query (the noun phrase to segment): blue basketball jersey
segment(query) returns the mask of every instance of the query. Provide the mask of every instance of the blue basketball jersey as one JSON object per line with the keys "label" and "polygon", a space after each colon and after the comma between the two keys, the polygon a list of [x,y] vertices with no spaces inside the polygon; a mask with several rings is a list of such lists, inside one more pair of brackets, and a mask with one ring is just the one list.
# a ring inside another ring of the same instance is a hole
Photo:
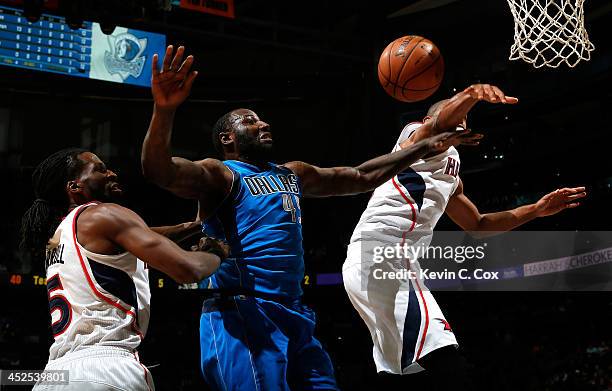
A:
{"label": "blue basketball jersey", "polygon": [[239,161],[230,160],[222,162],[232,171],[234,179],[231,191],[215,213],[204,221],[202,231],[210,236],[226,240],[231,248],[231,254],[211,277],[202,283],[207,288],[236,289],[285,300],[294,300],[302,296],[301,283],[304,273],[300,201],[302,193],[298,177],[288,168],[269,163],[263,168]]}

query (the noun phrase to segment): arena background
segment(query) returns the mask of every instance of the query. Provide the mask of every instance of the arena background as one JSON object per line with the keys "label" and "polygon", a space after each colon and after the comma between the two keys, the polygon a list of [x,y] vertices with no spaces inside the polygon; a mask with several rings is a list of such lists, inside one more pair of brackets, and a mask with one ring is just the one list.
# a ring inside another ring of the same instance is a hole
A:
{"label": "arena background", "polygon": [[[209,129],[219,116],[236,107],[253,108],[272,128],[278,162],[301,159],[321,166],[356,164],[390,150],[404,122],[422,119],[428,105],[476,82],[492,83],[521,100],[515,107],[479,104],[469,117],[470,127],[487,134],[480,148],[462,148],[461,174],[467,195],[484,211],[505,210],[536,199],[559,186],[587,186],[589,196],[579,208],[524,225],[523,230],[612,230],[610,207],[612,184],[610,156],[612,57],[610,31],[612,8],[607,1],[589,0],[585,6],[587,29],[596,47],[591,60],[572,69],[534,69],[526,64],[507,60],[513,32],[513,20],[505,1],[349,1],[303,2],[236,0],[234,19],[175,8],[167,12],[148,4],[143,18],[137,1],[107,3],[122,25],[165,34],[168,43],[185,45],[196,58],[195,67],[200,73],[189,99],[178,112],[173,141],[174,154],[194,159],[213,155]],[[17,250],[20,218],[33,199],[30,176],[35,165],[53,151],[73,145],[92,149],[118,173],[127,191],[125,203],[153,225],[176,223],[194,218],[196,203],[176,198],[143,180],[140,170],[140,150],[152,109],[149,89],[12,68],[0,68],[0,170],[3,179],[0,260],[2,308],[0,312],[0,368],[44,368],[51,338],[45,288],[33,277],[45,275],[43,265],[22,257]],[[475,387],[481,389],[520,390],[612,390],[611,326],[612,300],[609,292],[441,292],[435,295],[458,337]],[[317,285],[317,274],[340,272],[348,239],[370,195],[303,201],[307,283],[303,300],[319,314],[317,334],[333,358],[340,387],[347,390],[380,388],[382,384],[373,367],[369,332],[350,304],[341,285]],[[198,326],[202,292],[178,289],[165,277],[163,287],[156,286],[159,275],[153,277],[152,317],[148,335],[140,350],[143,363],[149,365],[159,390],[206,390],[199,369]],[[426,36],[438,45],[446,62],[445,80],[436,94],[424,102],[403,105],[387,96],[377,82],[376,65],[380,53],[389,41],[408,33]],[[427,375],[385,381],[385,390],[411,386],[427,389]],[[458,229],[446,218],[441,219],[437,229]],[[11,284],[8,277],[18,274],[24,278],[20,284]]]}

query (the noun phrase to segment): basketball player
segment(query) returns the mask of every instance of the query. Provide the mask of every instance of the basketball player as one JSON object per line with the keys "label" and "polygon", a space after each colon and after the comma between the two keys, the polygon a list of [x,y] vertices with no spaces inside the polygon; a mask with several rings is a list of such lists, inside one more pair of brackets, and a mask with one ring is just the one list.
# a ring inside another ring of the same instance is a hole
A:
{"label": "basketball player", "polygon": [[[66,149],[53,154],[40,163],[33,175],[34,188],[37,199],[25,214],[22,223],[22,248],[38,253],[46,247],[46,271],[48,295],[54,341],[52,345],[46,370],[68,370],[69,385],[36,385],[35,390],[150,390],[154,388],[150,373],[139,361],[136,351],[148,327],[150,292],[148,282],[148,273],[142,260],[181,283],[198,281],[214,272],[229,249],[218,243],[209,243],[210,252],[183,250],[170,240],[150,229],[138,215],[130,210],[110,202],[122,193],[115,174],[93,153],[80,149]],[[158,229],[168,234],[179,234],[182,229],[190,229],[188,224],[183,226],[165,227]]]}
{"label": "basketball player", "polygon": [[270,127],[251,110],[243,109],[234,110],[221,117],[213,127],[213,143],[225,160],[207,159],[195,162],[169,155],[173,120],[176,109],[187,97],[197,73],[189,71],[194,59],[190,56],[182,63],[184,48],[180,46],[173,58],[173,49],[170,45],[166,51],[161,71],[157,70],[157,54],[153,60],[152,91],[155,105],[152,120],[143,144],[142,160],[144,176],[181,197],[199,200],[199,213],[205,232],[229,240],[231,256],[207,282],[207,286],[221,290],[222,294],[204,303],[200,326],[202,369],[206,381],[215,390],[234,390],[337,389],[331,362],[328,355],[314,336],[315,317],[311,310],[301,304],[301,283],[304,271],[300,203],[301,196],[319,197],[368,192],[403,170],[425,154],[462,143],[474,142],[477,137],[466,132],[447,133],[424,139],[400,151],[373,159],[357,167],[320,168],[301,162],[292,162],[280,165],[268,162],[273,141]]}
{"label": "basketball player", "polygon": [[[459,176],[460,159],[456,149],[451,147],[443,152],[426,156],[391,178],[375,190],[352,235],[343,269],[344,284],[350,300],[367,325],[374,343],[373,354],[378,372],[397,374],[410,374],[424,369],[433,372],[433,380],[439,383],[437,389],[461,389],[461,360],[456,352],[457,342],[452,330],[433,297],[424,285],[422,279],[389,280],[372,278],[373,270],[378,267],[409,266],[414,272],[420,268],[418,262],[407,264],[401,259],[390,259],[386,265],[376,264],[373,259],[374,248],[400,246],[426,247],[430,243],[435,225],[444,212],[465,231],[476,232],[509,231],[537,217],[548,216],[579,205],[578,200],[586,195],[584,187],[559,189],[542,197],[537,203],[502,212],[482,214],[463,192],[463,184]],[[423,122],[411,123],[404,127],[393,150],[400,151],[427,137],[454,126],[466,127],[466,115],[479,100],[492,103],[515,104],[519,100],[505,95],[497,86],[478,84],[469,87],[452,98],[433,104]]]}

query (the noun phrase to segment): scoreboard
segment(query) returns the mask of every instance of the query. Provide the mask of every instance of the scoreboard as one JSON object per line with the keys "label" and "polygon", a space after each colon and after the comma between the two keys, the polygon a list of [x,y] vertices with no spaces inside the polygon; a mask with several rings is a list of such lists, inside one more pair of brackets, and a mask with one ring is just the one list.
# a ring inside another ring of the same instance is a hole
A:
{"label": "scoreboard", "polygon": [[20,9],[0,6],[0,65],[16,67],[63,74],[72,76],[145,86],[150,86],[151,70],[151,58],[154,53],[164,54],[166,41],[165,35],[120,27],[117,27],[112,35],[104,35],[98,23],[85,21],[81,29],[71,30],[63,17],[43,14],[37,22],[32,23],[27,20]]}
{"label": "scoreboard", "polygon": [[[32,274],[10,273],[0,271],[0,290],[8,288],[23,288],[27,289],[39,287],[46,287],[47,282],[44,273]],[[161,273],[153,269],[149,269],[150,287],[155,290],[206,290],[208,285],[204,283],[180,284],[175,283],[172,279]],[[306,274],[302,284],[304,288],[310,288],[311,286],[342,285],[342,278],[340,273],[329,273],[327,274],[316,274],[312,280],[310,275]]]}

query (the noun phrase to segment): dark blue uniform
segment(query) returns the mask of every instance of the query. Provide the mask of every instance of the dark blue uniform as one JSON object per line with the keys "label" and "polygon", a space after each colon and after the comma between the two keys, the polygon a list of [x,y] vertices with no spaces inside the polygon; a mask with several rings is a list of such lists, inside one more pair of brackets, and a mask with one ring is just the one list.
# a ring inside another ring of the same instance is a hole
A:
{"label": "dark blue uniform", "polygon": [[270,163],[263,169],[243,162],[224,161],[234,176],[232,189],[215,214],[203,223],[203,233],[227,240],[231,247],[231,255],[221,265],[218,271],[202,284],[227,293],[205,301],[201,317],[200,329],[202,369],[206,381],[215,389],[227,390],[337,389],[329,357],[313,334],[315,323],[314,313],[300,303],[302,291],[300,286],[304,272],[300,206],[301,190],[298,177],[287,168]]}

